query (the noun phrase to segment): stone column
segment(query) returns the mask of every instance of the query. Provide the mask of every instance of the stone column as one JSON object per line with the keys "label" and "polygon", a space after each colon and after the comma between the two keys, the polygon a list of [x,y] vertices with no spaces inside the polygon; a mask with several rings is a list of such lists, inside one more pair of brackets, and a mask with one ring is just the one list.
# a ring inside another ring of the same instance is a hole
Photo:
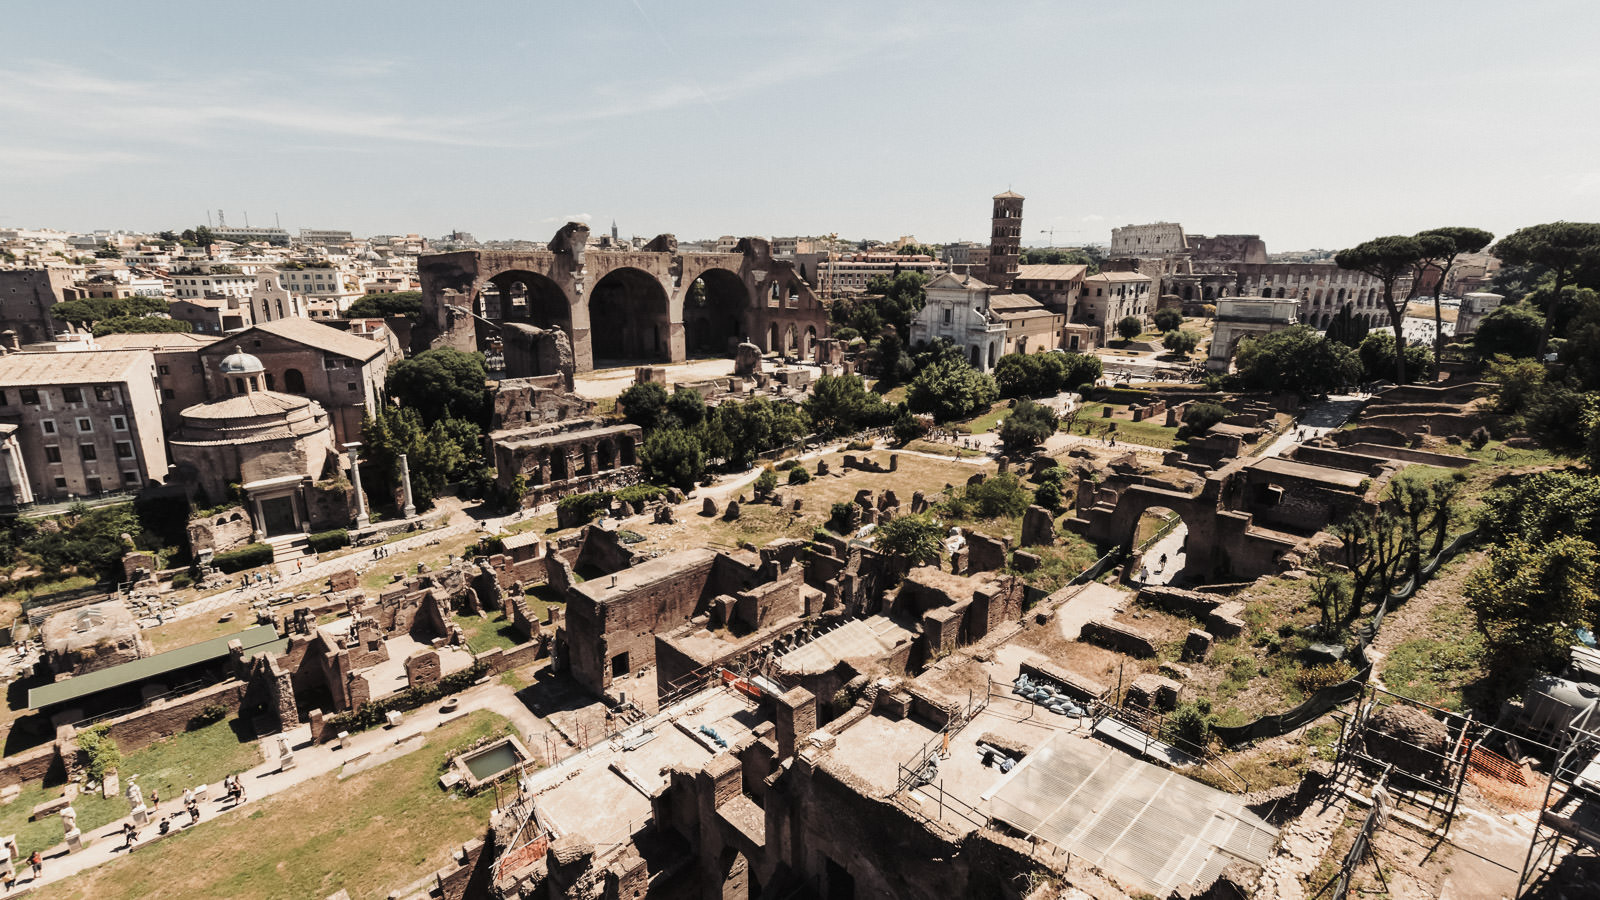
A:
{"label": "stone column", "polygon": [[412,490],[410,479],[407,455],[402,453],[398,455],[402,477],[404,504],[402,512],[404,517],[408,519],[414,516],[416,511],[414,506]]}
{"label": "stone column", "polygon": [[254,540],[259,543],[265,540],[266,534],[264,528],[264,514],[259,496],[253,496],[250,498],[253,505],[254,513]]}
{"label": "stone column", "polygon": [[358,513],[356,523],[357,529],[365,529],[370,527],[370,520],[362,487],[359,468],[358,449],[362,445],[358,442],[351,442],[344,445],[348,452],[351,470],[352,480],[358,505]]}

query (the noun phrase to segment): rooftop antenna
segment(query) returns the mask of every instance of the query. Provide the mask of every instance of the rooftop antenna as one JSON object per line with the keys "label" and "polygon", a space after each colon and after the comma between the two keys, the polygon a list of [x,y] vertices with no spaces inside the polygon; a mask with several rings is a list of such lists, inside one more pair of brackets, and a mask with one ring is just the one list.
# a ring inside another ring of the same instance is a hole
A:
{"label": "rooftop antenna", "polygon": [[223,209],[219,208],[217,212],[218,216],[218,222],[217,227],[221,230],[226,228],[225,214]]}
{"label": "rooftop antenna", "polygon": [[206,212],[207,220],[207,228],[209,229],[212,223],[211,216],[209,208]]}
{"label": "rooftop antenna", "polygon": [[277,212],[274,213],[275,221],[275,227],[281,230],[281,222],[279,216]]}
{"label": "rooftop antenna", "polygon": [[245,227],[248,229],[250,227],[249,222],[248,215],[248,211],[245,211],[244,214]]}

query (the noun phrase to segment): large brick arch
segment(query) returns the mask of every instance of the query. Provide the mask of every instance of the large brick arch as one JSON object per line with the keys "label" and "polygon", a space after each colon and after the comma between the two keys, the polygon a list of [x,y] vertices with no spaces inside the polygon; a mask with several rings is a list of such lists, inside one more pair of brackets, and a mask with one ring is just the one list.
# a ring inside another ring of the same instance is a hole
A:
{"label": "large brick arch", "polygon": [[[827,336],[827,309],[796,273],[792,261],[773,259],[769,242],[759,238],[744,238],[735,253],[679,253],[672,235],[660,235],[643,250],[605,250],[588,247],[588,226],[570,222],[559,231],[544,251],[461,251],[423,256],[418,262],[423,294],[423,316],[413,332],[413,351],[443,346],[480,350],[503,323],[519,321],[542,328],[563,327],[570,341],[574,371],[591,371],[595,362],[593,328],[607,326],[592,320],[593,289],[624,269],[632,285],[639,288],[641,275],[655,281],[666,301],[660,357],[677,363],[690,353],[685,327],[687,295],[696,280],[707,276],[717,284],[718,310],[710,348],[702,338],[700,352],[727,353],[729,336],[758,338],[774,323],[795,324],[801,335],[813,328],[818,338]],[[508,287],[519,277],[539,283],[538,301],[512,317],[505,308],[492,317],[478,300],[487,286]],[[552,284],[569,309],[565,322],[550,314],[556,303]],[[778,299],[768,303],[774,288]]]}

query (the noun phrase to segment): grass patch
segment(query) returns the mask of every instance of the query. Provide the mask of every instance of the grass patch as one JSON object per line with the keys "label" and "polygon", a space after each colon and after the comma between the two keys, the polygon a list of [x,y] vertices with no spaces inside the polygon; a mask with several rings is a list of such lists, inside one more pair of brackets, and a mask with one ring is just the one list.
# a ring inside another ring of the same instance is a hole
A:
{"label": "grass patch", "polygon": [[471,740],[506,731],[507,721],[491,712],[479,711],[430,733],[423,748],[341,782],[333,773],[315,778],[290,791],[253,801],[249,815],[228,815],[186,830],[133,854],[42,889],[36,896],[56,900],[131,900],[148,897],[225,897],[241,900],[294,897],[323,897],[342,888],[359,900],[381,898],[449,863],[452,850],[469,838],[480,836],[496,798],[492,790],[468,797],[441,792],[436,781],[448,755]]}
{"label": "grass patch", "polygon": [[452,615],[452,621],[461,627],[468,648],[476,655],[495,649],[509,650],[519,643],[515,630],[503,611],[497,611],[491,616]]}
{"label": "grass patch", "polygon": [[[130,777],[135,776],[148,802],[152,791],[160,792],[163,808],[173,809],[169,802],[178,798],[185,787],[220,781],[225,775],[241,772],[262,761],[256,744],[239,741],[230,721],[224,721],[169,737],[140,750],[126,754],[118,771],[124,793]],[[63,794],[61,786],[44,787],[39,781],[24,785],[22,793],[10,804],[0,808],[0,833],[16,834],[24,858],[36,850],[45,850],[62,842],[62,828],[58,817],[51,816],[37,822],[26,821],[33,807]],[[97,792],[79,794],[72,804],[78,813],[78,827],[86,833],[127,815],[130,809],[123,793],[105,799]]]}
{"label": "grass patch", "polygon": [[[1175,444],[1177,428],[1165,426],[1154,419],[1137,422],[1125,419],[1104,417],[1103,409],[1121,410],[1125,407],[1099,402],[1084,403],[1084,407],[1067,433],[1095,437],[1113,436],[1120,442],[1128,442],[1160,448],[1170,448]],[[1106,430],[1112,425],[1116,426],[1114,432]],[[1164,415],[1159,421],[1165,422]]]}
{"label": "grass patch", "polygon": [[548,612],[552,609],[564,611],[566,604],[565,598],[554,588],[547,583],[541,583],[526,589],[525,605],[530,615],[542,622],[548,620]]}
{"label": "grass patch", "polygon": [[1450,710],[1466,710],[1465,687],[1487,675],[1482,637],[1473,624],[1471,613],[1462,606],[1442,604],[1430,610],[1426,636],[1413,637],[1395,646],[1383,663],[1382,676],[1385,686],[1398,695]]}
{"label": "grass patch", "polygon": [[1024,573],[1010,567],[1005,571],[1019,576],[1025,584],[1049,592],[1053,592],[1065,586],[1075,577],[1098,559],[1099,554],[1095,546],[1079,535],[1069,532],[1059,537],[1056,545],[1048,548],[1037,546],[1025,548],[1040,557],[1041,565],[1033,571]]}
{"label": "grass patch", "polygon": [[995,429],[1013,410],[1005,405],[997,403],[987,412],[964,423],[969,426],[973,434],[985,433]]}
{"label": "grass patch", "polygon": [[905,449],[909,451],[927,453],[958,458],[972,458],[986,455],[981,451],[946,443],[917,439],[906,445]]}

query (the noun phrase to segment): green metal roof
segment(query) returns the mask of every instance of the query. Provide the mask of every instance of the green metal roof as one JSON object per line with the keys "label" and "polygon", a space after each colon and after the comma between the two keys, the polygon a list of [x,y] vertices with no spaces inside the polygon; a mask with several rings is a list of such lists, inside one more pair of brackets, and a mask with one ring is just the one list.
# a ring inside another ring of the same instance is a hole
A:
{"label": "green metal roof", "polygon": [[279,637],[274,626],[262,624],[235,634],[218,637],[173,650],[59,681],[29,690],[29,709],[37,709],[58,705],[111,689],[148,680],[174,671],[228,656],[229,641],[239,640],[249,657],[259,648],[277,641]]}

